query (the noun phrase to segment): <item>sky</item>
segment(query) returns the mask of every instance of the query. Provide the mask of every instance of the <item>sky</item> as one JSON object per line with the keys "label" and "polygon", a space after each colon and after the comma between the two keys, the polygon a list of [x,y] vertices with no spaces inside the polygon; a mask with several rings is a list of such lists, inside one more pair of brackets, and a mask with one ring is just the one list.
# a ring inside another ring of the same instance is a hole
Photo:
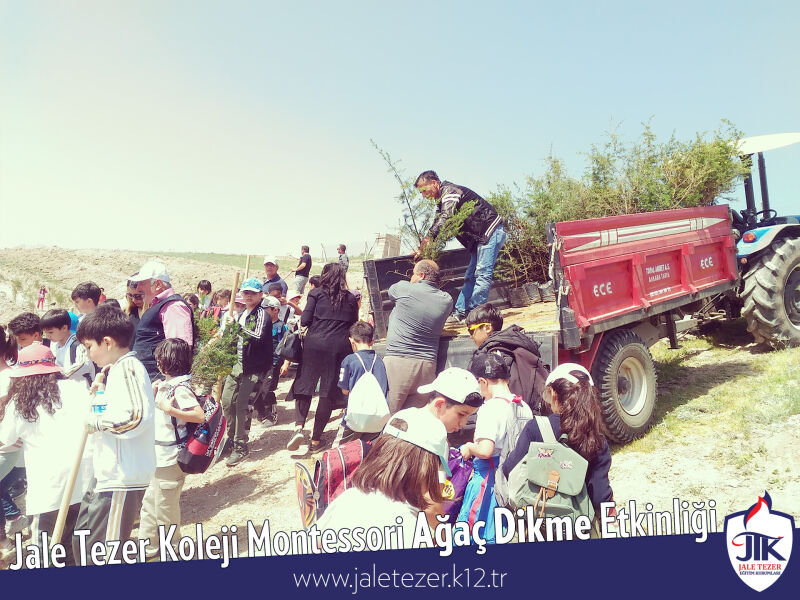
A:
{"label": "sky", "polygon": [[[711,132],[726,118],[747,135],[800,131],[798,62],[800,10],[799,2],[567,2],[282,2],[208,1],[0,0],[0,247],[32,245],[293,255],[306,243],[315,255],[345,242],[356,255],[380,233],[392,232],[399,220],[398,187],[370,140],[392,155],[410,178],[427,169],[483,194],[543,173],[550,152],[562,158],[573,176],[582,174],[585,153],[611,129],[632,141],[648,120],[659,138],[693,139],[697,132]],[[800,145],[766,153],[771,205],[783,214],[800,214],[795,173],[800,162]],[[733,207],[745,207],[741,190]]]}

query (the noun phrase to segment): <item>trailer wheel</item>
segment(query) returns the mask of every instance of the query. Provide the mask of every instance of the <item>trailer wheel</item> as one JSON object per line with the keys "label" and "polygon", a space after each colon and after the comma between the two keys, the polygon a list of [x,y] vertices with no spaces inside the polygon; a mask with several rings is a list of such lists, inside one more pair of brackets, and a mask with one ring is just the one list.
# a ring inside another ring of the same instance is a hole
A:
{"label": "trailer wheel", "polygon": [[621,329],[605,334],[592,367],[593,378],[600,392],[604,423],[609,437],[616,442],[625,443],[643,435],[650,427],[654,415],[657,382],[654,364],[648,348],[640,337],[632,331],[625,329]]}
{"label": "trailer wheel", "polygon": [[744,288],[741,295],[744,301],[742,313],[748,323],[748,331],[753,334],[757,343],[766,342],[775,347],[800,346],[800,239],[782,238],[773,242],[770,249],[761,254],[744,276]]}

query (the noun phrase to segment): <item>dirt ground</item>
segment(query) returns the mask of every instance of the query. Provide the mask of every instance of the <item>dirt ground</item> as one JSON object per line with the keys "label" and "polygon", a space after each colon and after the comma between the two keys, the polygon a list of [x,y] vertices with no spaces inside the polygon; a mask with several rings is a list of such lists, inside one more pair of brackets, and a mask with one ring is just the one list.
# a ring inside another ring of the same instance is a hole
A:
{"label": "dirt ground", "polygon": [[[614,450],[610,477],[618,507],[633,499],[641,506],[651,502],[656,510],[671,511],[673,498],[694,502],[716,501],[717,527],[721,530],[726,515],[749,507],[768,488],[776,510],[800,517],[800,415],[792,414],[771,424],[752,427],[747,435],[704,429],[698,435],[666,437],[653,447],[634,444]],[[266,428],[254,420],[250,434],[250,457],[232,469],[219,462],[204,474],[188,476],[182,498],[183,535],[194,535],[194,523],[202,523],[206,535],[219,533],[222,527],[238,526],[241,549],[244,545],[244,533],[248,520],[259,526],[268,518],[272,532],[302,529],[294,476],[295,461],[302,461],[311,469],[314,457],[307,454],[305,444],[295,454],[284,449],[293,431],[294,403],[283,401],[291,381],[284,378],[278,388],[278,425]],[[25,282],[37,289],[40,282],[65,290],[86,279],[92,279],[104,286],[109,297],[122,297],[125,278],[152,256],[145,253],[14,249],[0,251],[0,324],[20,311],[20,304],[12,303],[6,292],[10,279],[23,277]],[[679,389],[701,387],[697,394],[711,393],[733,376],[739,385],[745,391],[750,381],[747,376],[760,354],[738,350],[718,352],[712,347],[687,358],[679,372],[659,380],[660,394],[669,394]],[[233,267],[164,257],[177,289],[189,290],[198,279],[209,278],[215,287],[232,285]],[[755,459],[742,466],[721,457],[729,448],[759,448]],[[796,349],[786,364],[796,366],[794,379],[788,379],[789,393],[800,397],[800,349]],[[330,442],[335,434],[339,411],[335,411],[323,437]],[[363,285],[360,271],[350,273],[351,288]],[[691,417],[702,425],[703,410]],[[314,405],[305,430],[311,431]],[[39,276],[29,265],[37,265]]]}

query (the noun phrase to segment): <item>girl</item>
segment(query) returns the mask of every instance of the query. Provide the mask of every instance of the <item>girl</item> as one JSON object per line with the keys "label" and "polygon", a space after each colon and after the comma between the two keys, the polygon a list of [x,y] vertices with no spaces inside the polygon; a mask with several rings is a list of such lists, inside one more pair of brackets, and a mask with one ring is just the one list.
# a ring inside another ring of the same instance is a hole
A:
{"label": "girl", "polygon": [[478,410],[473,442],[469,442],[461,446],[460,451],[464,460],[474,457],[473,465],[474,471],[465,491],[461,510],[457,520],[469,523],[470,528],[478,521],[485,521],[484,540],[488,543],[495,543],[494,510],[497,505],[494,492],[495,471],[502,451],[506,444],[506,425],[512,410],[516,410],[523,418],[532,419],[532,411],[520,396],[514,395],[509,389],[510,367],[501,353],[476,351],[469,365],[469,371],[478,378],[481,394],[486,400]]}
{"label": "girl", "polygon": [[386,527],[395,528],[398,524],[395,518],[402,517],[402,539],[395,544],[384,539],[382,549],[411,546],[418,515],[433,503],[443,503],[442,483],[450,473],[447,464],[448,447],[445,426],[426,409],[411,408],[397,412],[390,420],[353,476],[350,487],[330,504],[317,524],[320,531],[327,529],[333,530],[376,527],[382,530]]}
{"label": "girl", "polygon": [[[26,499],[26,512],[34,517],[34,540],[39,541],[42,531],[52,535],[66,482],[79,449],[89,409],[89,394],[84,384],[64,379],[51,351],[41,344],[33,344],[18,351],[18,360],[14,368],[9,371],[10,382],[6,399],[0,401],[0,445],[23,441],[28,484]],[[81,501],[91,478],[91,461],[84,459],[74,487],[62,539],[68,542],[72,537]],[[65,543],[67,565],[75,565],[71,543]]]}
{"label": "girl", "polygon": [[[586,477],[587,490],[595,510],[595,523],[599,523],[601,502],[613,502],[613,493],[608,477],[611,461],[609,447],[601,428],[601,411],[598,393],[588,372],[583,366],[572,363],[563,363],[550,373],[546,380],[543,399],[553,412],[548,417],[556,440],[563,433],[567,434],[567,445],[588,461]],[[522,431],[515,447],[507,457],[502,467],[507,478],[514,467],[527,455],[530,443],[544,441],[536,420],[531,420]]]}
{"label": "girl", "polygon": [[202,423],[205,419],[203,408],[199,404],[191,386],[190,373],[192,361],[192,348],[181,338],[169,338],[159,343],[155,348],[154,355],[159,370],[167,380],[153,383],[156,404],[155,431],[156,471],[144,495],[140,516],[139,538],[151,540],[146,550],[149,559],[159,554],[158,525],[168,526],[175,524],[178,528],[173,539],[180,539],[180,497],[186,476],[177,463],[179,445],[188,438],[187,423]]}
{"label": "girl", "polygon": [[338,386],[339,369],[343,359],[350,354],[349,327],[357,321],[357,304],[353,295],[348,291],[344,271],[339,264],[331,263],[324,265],[319,286],[310,291],[301,318],[301,325],[308,327],[303,346],[303,355],[291,393],[296,401],[296,431],[286,446],[289,451],[296,451],[304,441],[303,429],[311,404],[311,399],[319,385],[319,397],[309,451],[316,452],[322,447],[321,435],[330,417],[333,407],[343,398]]}
{"label": "girl", "polygon": [[[4,480],[14,468],[22,460],[21,441],[16,441],[11,445],[0,445],[0,551],[11,548],[13,545],[7,537],[6,532],[6,518],[8,517],[11,523],[9,534],[13,534],[25,528],[28,524],[26,517],[22,515],[10,496]],[[0,406],[6,401],[10,379],[9,374],[11,370],[8,363],[16,363],[17,353],[17,347],[13,336],[6,336],[5,329],[0,325]]]}

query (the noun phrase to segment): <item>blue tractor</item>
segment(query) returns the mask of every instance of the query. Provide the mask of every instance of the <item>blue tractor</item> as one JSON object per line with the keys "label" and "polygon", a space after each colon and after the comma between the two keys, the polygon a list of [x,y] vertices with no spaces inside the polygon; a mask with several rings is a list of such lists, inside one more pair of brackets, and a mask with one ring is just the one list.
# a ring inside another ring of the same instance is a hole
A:
{"label": "blue tractor", "polygon": [[752,178],[749,174],[744,183],[747,207],[743,212],[732,211],[734,229],[738,232],[737,253],[742,279],[739,295],[742,316],[748,321],[748,329],[759,343],[767,343],[775,347],[800,346],[800,214],[779,216],[769,203],[764,152],[800,142],[800,132],[752,137],[741,140],[739,148],[741,156],[752,165],[753,157],[757,156],[762,208],[757,211]]}

